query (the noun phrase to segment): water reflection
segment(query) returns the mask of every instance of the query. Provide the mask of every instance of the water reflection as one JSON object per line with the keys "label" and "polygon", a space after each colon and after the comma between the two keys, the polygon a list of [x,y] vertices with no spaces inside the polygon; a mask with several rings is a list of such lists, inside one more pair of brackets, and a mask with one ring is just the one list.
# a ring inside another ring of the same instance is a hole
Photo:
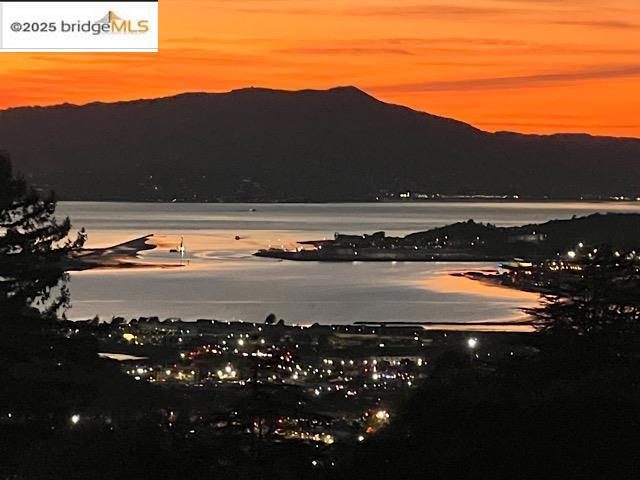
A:
{"label": "water reflection", "polygon": [[148,262],[180,262],[180,257],[169,253],[183,235],[187,251],[184,267],[159,271],[152,268],[128,271],[90,271],[72,275],[71,288],[73,307],[69,314],[71,318],[156,315],[162,318],[174,316],[186,319],[209,318],[232,320],[263,321],[270,311],[292,323],[350,323],[354,321],[478,321],[513,319],[521,314],[517,308],[535,301],[535,295],[495,287],[447,275],[452,270],[473,270],[496,267],[492,264],[356,263],[343,264],[283,262],[252,257],[254,251],[269,245],[293,246],[297,240],[330,238],[335,231],[358,233],[384,230],[391,234],[404,234],[471,218],[501,225],[513,225],[586,214],[597,211],[640,211],[638,205],[618,203],[538,203],[498,204],[494,203],[344,204],[309,205],[151,204],[63,202],[59,206],[60,213],[71,216],[74,225],[88,228],[90,247],[106,246],[153,232],[159,248],[147,254]]}

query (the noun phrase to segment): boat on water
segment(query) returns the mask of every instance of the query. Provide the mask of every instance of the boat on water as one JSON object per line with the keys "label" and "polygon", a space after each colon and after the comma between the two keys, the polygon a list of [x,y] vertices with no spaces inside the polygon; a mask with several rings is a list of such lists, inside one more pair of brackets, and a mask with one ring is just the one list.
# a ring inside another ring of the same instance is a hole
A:
{"label": "boat on water", "polygon": [[184,239],[182,235],[181,237],[180,244],[175,248],[170,249],[169,253],[175,253],[179,254],[183,258],[186,252],[186,249],[184,245]]}

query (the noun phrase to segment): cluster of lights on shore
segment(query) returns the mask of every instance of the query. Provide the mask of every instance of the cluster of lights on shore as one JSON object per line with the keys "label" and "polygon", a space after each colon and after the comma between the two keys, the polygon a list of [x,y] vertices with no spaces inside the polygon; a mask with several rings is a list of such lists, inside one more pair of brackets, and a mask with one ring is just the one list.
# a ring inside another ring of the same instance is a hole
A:
{"label": "cluster of lights on shore", "polygon": [[[317,362],[305,361],[295,358],[295,351],[301,347],[295,341],[288,346],[281,346],[272,338],[244,333],[229,333],[225,336],[197,346],[190,346],[191,338],[189,329],[174,331],[171,339],[178,344],[178,363],[152,365],[146,364],[133,365],[124,371],[136,380],[157,383],[179,381],[201,386],[210,382],[216,385],[268,381],[285,384],[291,382],[305,387],[306,392],[312,397],[324,397],[337,392],[346,399],[368,394],[374,389],[384,390],[405,387],[413,387],[418,374],[412,369],[425,367],[428,363],[424,358],[413,355],[409,370],[404,371],[402,361],[384,359],[382,368],[377,358],[319,358]],[[361,420],[368,423],[367,431],[355,432],[353,439],[362,442],[389,422],[391,413],[385,408],[381,408],[381,397],[370,399],[375,407],[365,413]],[[328,444],[334,443],[334,436],[329,433],[309,432],[298,425],[285,428],[277,434],[285,438]],[[244,376],[248,369],[247,362],[239,357],[267,357],[273,359],[273,364],[269,363],[274,370],[266,377]],[[155,341],[153,337],[147,337],[145,331],[128,330],[119,336],[126,342],[140,345]],[[201,356],[208,356],[213,363],[208,372],[203,362],[197,370],[190,361],[196,361]],[[419,344],[422,340],[417,331],[407,338]],[[75,414],[69,419],[72,426],[80,423],[80,414]],[[331,377],[337,375],[341,383],[337,384],[329,383]],[[375,342],[377,348],[387,348],[386,342]],[[262,332],[263,328],[256,325],[258,332]],[[219,356],[221,361],[214,359],[212,355]],[[363,329],[359,327],[353,330],[359,332]],[[82,419],[85,423],[91,419]]]}
{"label": "cluster of lights on shore", "polygon": [[[203,386],[205,381],[243,385],[256,380],[252,377],[243,378],[247,370],[246,363],[240,357],[268,357],[274,360],[275,374],[263,378],[283,384],[292,381],[303,385],[310,396],[324,397],[329,393],[340,391],[346,397],[354,397],[371,388],[387,389],[387,380],[396,382],[389,385],[413,386],[418,376],[411,370],[405,371],[400,368],[401,363],[381,356],[382,360],[357,358],[353,359],[343,358],[341,354],[333,358],[316,358],[302,362],[296,356],[299,345],[292,340],[290,345],[279,346],[277,341],[267,335],[263,338],[243,333],[231,333],[220,339],[186,350],[190,346],[189,330],[178,332],[185,336],[178,339],[182,350],[176,353],[182,364],[136,365],[125,371],[135,379],[152,381],[182,380]],[[352,439],[362,443],[390,421],[393,403],[386,404],[379,398],[370,400],[365,397],[371,407],[360,419],[367,428],[354,430]],[[330,445],[334,443],[334,436],[329,433],[310,432],[299,426],[286,427],[290,429],[283,432],[284,438],[315,442]],[[478,351],[483,350],[482,355],[490,356],[490,343],[482,346],[478,337],[465,336],[459,337],[459,345],[472,357],[478,358]],[[71,430],[81,431],[96,420],[87,412],[75,413],[65,418]],[[209,372],[203,370],[202,379],[190,361],[197,360],[198,355],[234,355],[233,359],[226,356],[214,361]],[[136,335],[128,331],[121,336],[123,340],[141,345],[149,339],[143,333]],[[420,367],[427,365],[426,358],[413,356],[415,366]],[[331,375],[338,375],[342,385],[328,384]],[[415,331],[407,340],[418,342],[423,341]],[[377,341],[370,346],[377,352],[376,346],[385,349],[385,344]],[[355,379],[364,383],[348,385]]]}
{"label": "cluster of lights on shore", "polygon": [[[567,251],[567,257],[572,260],[576,259],[578,256],[578,252],[586,246],[583,242],[579,242],[576,247],[577,248]],[[591,260],[598,252],[598,248],[594,248],[586,254]],[[626,258],[631,259],[637,258],[635,249],[627,254]],[[617,250],[613,252],[616,257],[621,257],[622,253]]]}

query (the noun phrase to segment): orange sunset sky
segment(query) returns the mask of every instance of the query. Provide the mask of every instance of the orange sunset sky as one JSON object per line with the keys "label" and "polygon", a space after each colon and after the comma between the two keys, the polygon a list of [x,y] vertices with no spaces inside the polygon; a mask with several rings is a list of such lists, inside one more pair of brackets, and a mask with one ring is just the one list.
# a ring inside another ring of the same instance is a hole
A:
{"label": "orange sunset sky", "polygon": [[45,54],[41,53],[0,53],[0,107],[108,101],[164,96],[186,91],[222,91],[249,86],[295,89],[355,85],[383,100],[466,121],[484,129],[547,133],[561,131],[640,137],[640,0],[371,0],[160,0],[160,53]]}

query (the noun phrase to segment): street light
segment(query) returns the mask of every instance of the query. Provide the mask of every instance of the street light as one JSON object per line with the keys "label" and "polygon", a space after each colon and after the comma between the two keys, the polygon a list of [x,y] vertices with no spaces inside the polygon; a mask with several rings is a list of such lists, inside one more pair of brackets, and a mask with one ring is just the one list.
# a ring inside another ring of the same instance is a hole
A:
{"label": "street light", "polygon": [[79,414],[75,414],[71,416],[71,423],[75,425],[80,422],[80,416]]}
{"label": "street light", "polygon": [[477,338],[470,338],[467,340],[467,344],[469,348],[474,349],[477,347],[478,343],[478,342]]}

